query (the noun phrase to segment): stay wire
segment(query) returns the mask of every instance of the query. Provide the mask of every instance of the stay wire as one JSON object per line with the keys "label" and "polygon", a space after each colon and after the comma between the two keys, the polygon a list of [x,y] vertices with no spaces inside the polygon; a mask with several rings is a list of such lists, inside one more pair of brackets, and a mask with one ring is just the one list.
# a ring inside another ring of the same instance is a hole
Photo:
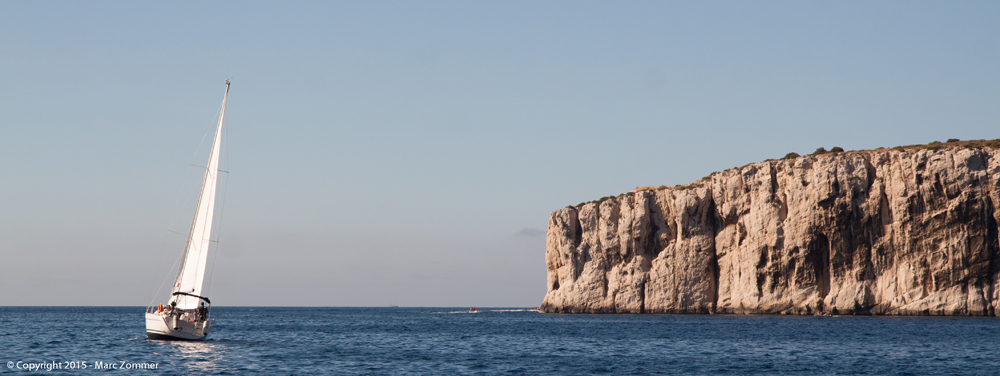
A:
{"label": "stay wire", "polygon": [[227,171],[223,192],[222,202],[219,209],[218,230],[216,233],[216,245],[209,276],[208,286],[206,290],[205,296],[207,296],[211,293],[214,277],[214,270],[217,263],[217,259],[221,244],[220,240],[223,227],[223,221],[225,205],[227,195],[229,178],[228,171],[231,171],[229,156],[228,139],[228,127],[225,122],[223,125],[224,131],[225,141],[223,144],[225,152],[225,171]]}
{"label": "stay wire", "polygon": [[[166,251],[167,245],[167,238],[170,232],[174,232],[171,229],[180,214],[181,208],[186,206],[190,201],[190,196],[185,194],[185,184],[190,176],[191,169],[186,169],[185,176],[181,183],[180,192],[177,197],[174,208],[174,213],[171,219],[168,223],[168,234],[164,236],[156,265],[160,265]],[[151,307],[156,298],[162,290],[164,284],[171,274],[170,271],[176,270],[175,266],[179,268],[179,262],[186,250],[186,249],[179,254],[177,259],[171,267],[160,286],[155,293],[151,293],[152,297],[149,305],[147,308]],[[207,130],[196,148],[190,159],[192,166],[195,161],[199,152],[204,144],[207,137],[211,130]],[[186,236],[190,241],[190,233]],[[184,201],[182,205],[178,205],[182,200]],[[218,110],[221,111],[221,104]],[[186,248],[187,240],[184,244]]]}
{"label": "stay wire", "polygon": [[[216,113],[218,115],[214,118],[224,121],[223,114],[224,107],[226,104],[226,100],[224,99],[223,103],[221,103]],[[202,270],[195,270],[197,280],[199,273],[204,279],[205,273],[202,267]],[[209,252],[211,245],[211,240],[208,245],[204,250],[200,249],[198,257],[200,258],[200,252]],[[218,178],[220,169],[216,165],[216,171],[214,171],[216,182],[217,183]],[[202,287],[202,291],[198,292],[203,296],[207,296],[206,289]],[[212,229],[213,223],[209,223],[207,228],[210,234]],[[214,172],[206,167],[206,174],[211,174]],[[203,181],[202,187],[202,191],[204,190],[205,186]],[[215,138],[213,138],[213,150],[214,148]],[[222,148],[221,139],[220,141],[220,149]],[[208,155],[212,156],[213,151]],[[212,193],[213,195],[217,193],[217,191]],[[216,220],[213,217],[213,222]],[[209,285],[211,282],[211,276],[210,279]],[[209,162],[209,167],[211,164]],[[224,122],[222,125],[224,126]],[[200,204],[200,198],[199,201]]]}

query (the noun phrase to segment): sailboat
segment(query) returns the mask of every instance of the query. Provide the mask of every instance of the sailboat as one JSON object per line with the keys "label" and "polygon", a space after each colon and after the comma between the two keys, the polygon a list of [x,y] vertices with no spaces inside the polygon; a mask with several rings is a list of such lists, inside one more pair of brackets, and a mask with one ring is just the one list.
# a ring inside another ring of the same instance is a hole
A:
{"label": "sailboat", "polygon": [[204,295],[202,290],[208,256],[216,197],[222,129],[230,82],[226,80],[226,90],[218,123],[198,202],[180,264],[166,304],[147,307],[145,315],[147,338],[152,339],[179,340],[202,340],[211,332],[214,321],[210,316],[211,301]]}

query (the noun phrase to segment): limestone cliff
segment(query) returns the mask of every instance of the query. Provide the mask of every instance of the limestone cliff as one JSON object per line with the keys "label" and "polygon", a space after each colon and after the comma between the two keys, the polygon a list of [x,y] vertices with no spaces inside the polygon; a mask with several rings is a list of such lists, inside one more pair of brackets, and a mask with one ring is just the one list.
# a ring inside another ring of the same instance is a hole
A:
{"label": "limestone cliff", "polygon": [[995,315],[1000,299],[1000,248],[998,244],[998,206],[1000,199],[1000,152],[995,142],[978,146],[942,144],[936,146],[842,152],[767,161],[721,172],[684,187],[640,188],[626,194],[555,211],[549,218],[546,255],[548,291],[540,308],[546,312],[597,313],[739,313],[939,315]]}

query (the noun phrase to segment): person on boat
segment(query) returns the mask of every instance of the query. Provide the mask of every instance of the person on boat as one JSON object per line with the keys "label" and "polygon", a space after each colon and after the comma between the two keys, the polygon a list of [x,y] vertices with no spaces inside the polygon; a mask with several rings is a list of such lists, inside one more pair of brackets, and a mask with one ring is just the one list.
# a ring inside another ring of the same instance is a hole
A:
{"label": "person on boat", "polygon": [[196,321],[204,321],[207,315],[207,309],[204,302],[201,302],[199,307],[197,308],[196,313],[197,317]]}

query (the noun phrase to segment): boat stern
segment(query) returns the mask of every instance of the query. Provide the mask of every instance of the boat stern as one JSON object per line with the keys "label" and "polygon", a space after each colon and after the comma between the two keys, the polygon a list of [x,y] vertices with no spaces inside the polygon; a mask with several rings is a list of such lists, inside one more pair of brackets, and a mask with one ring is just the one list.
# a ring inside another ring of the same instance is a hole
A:
{"label": "boat stern", "polygon": [[146,331],[148,339],[163,340],[200,340],[206,337],[212,326],[212,320],[208,320],[197,322],[193,322],[182,319],[175,315],[167,315],[155,312],[145,312],[146,327]]}

